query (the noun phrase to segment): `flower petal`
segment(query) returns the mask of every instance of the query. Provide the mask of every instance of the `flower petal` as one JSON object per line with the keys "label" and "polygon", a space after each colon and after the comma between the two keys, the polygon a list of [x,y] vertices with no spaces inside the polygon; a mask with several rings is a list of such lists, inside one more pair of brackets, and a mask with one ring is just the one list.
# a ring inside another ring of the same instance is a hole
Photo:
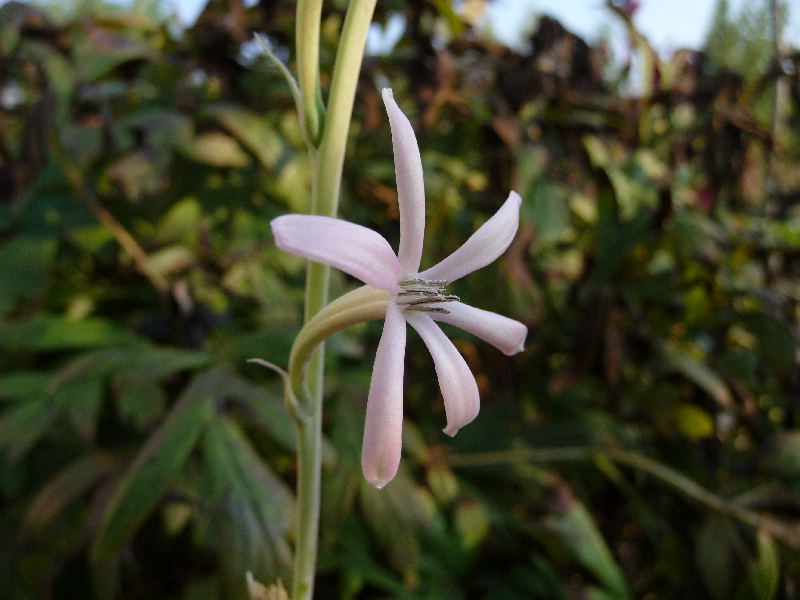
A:
{"label": "flower petal", "polygon": [[490,343],[509,356],[516,354],[524,349],[524,343],[527,333],[527,328],[523,323],[496,313],[476,308],[460,302],[454,302],[446,304],[447,313],[430,313],[431,318],[456,326]]}
{"label": "flower petal", "polygon": [[362,450],[362,471],[368,482],[379,489],[383,487],[395,476],[401,458],[402,438],[404,357],[406,342],[406,323],[401,310],[393,301],[388,306],[382,335],[378,347],[369,391]]}
{"label": "flower petal", "polygon": [[379,234],[365,227],[339,219],[321,216],[292,214],[279,217],[272,221],[271,225],[276,244],[282,250],[321,263],[335,267],[378,289],[394,291],[402,273],[402,268],[389,243]]}
{"label": "flower petal", "polygon": [[487,221],[459,248],[446,258],[434,266],[420,273],[418,277],[426,279],[454,281],[489,264],[499,257],[508,248],[516,233],[519,222],[519,211],[521,203],[521,197],[513,190],[506,201],[494,215]]}
{"label": "flower petal", "polygon": [[472,421],[479,412],[479,394],[476,381],[464,359],[449,339],[428,315],[412,311],[405,311],[406,320],[420,335],[432,356],[444,401],[447,420],[447,427],[442,431],[453,437],[460,428]]}
{"label": "flower petal", "polygon": [[425,222],[425,203],[423,173],[420,153],[414,132],[410,123],[393,98],[392,90],[384,87],[382,94],[389,118],[392,137],[400,217],[400,236],[398,256],[406,274],[414,274],[418,271],[422,252]]}

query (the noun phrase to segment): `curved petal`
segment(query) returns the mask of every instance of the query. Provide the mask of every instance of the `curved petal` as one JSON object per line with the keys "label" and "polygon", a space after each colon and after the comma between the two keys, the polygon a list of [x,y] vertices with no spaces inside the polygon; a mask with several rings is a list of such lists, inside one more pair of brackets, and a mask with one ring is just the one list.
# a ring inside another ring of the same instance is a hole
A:
{"label": "curved petal", "polygon": [[402,440],[404,359],[406,340],[406,323],[400,308],[391,301],[388,306],[382,335],[377,350],[369,392],[366,415],[362,451],[362,469],[364,476],[370,484],[379,489],[383,487],[395,476],[401,458]]}
{"label": "curved petal", "polygon": [[489,264],[499,257],[508,248],[516,233],[519,222],[519,211],[521,203],[521,197],[513,190],[506,201],[494,215],[487,221],[459,248],[449,256],[434,266],[420,273],[419,277],[424,279],[454,281]]}
{"label": "curved petal", "polygon": [[406,320],[420,335],[432,356],[444,401],[447,420],[447,427],[442,431],[453,437],[460,428],[472,421],[480,411],[479,394],[476,381],[464,359],[452,343],[428,315],[406,310]]}
{"label": "curved petal", "polygon": [[389,118],[392,137],[400,217],[400,236],[398,256],[406,274],[413,274],[418,271],[422,252],[425,222],[425,201],[422,165],[420,153],[414,132],[408,119],[395,102],[391,89],[383,88],[382,95]]}
{"label": "curved petal", "polygon": [[431,318],[456,326],[476,336],[493,345],[510,357],[524,349],[524,342],[527,335],[527,328],[523,323],[496,313],[480,309],[458,302],[453,302],[446,305],[447,313],[430,313]]}
{"label": "curved petal", "polygon": [[378,289],[394,291],[402,273],[402,268],[389,243],[377,233],[365,227],[342,220],[323,216],[294,214],[278,217],[272,221],[271,225],[276,244],[282,250],[321,263],[335,267]]}

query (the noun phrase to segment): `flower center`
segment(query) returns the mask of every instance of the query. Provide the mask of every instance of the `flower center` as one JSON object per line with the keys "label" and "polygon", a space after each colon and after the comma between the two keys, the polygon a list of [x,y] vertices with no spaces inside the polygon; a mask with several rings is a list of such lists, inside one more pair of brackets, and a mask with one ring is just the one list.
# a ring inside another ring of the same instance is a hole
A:
{"label": "flower center", "polygon": [[422,312],[449,313],[448,310],[435,304],[450,302],[456,302],[460,300],[458,296],[446,294],[446,287],[448,283],[446,280],[429,280],[418,278],[403,280],[399,282],[400,290],[397,294],[396,303],[406,310],[412,310]]}

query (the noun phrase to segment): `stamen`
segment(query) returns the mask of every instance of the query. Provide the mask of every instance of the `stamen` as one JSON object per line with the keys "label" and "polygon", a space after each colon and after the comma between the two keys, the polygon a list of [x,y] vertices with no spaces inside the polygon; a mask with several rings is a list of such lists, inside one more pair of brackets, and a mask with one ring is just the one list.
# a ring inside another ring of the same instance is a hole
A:
{"label": "stamen", "polygon": [[449,313],[448,309],[438,306],[430,306],[434,304],[459,301],[459,297],[445,294],[448,281],[444,280],[427,280],[419,278],[414,278],[398,282],[402,290],[397,293],[396,303],[406,310],[412,310],[422,312]]}

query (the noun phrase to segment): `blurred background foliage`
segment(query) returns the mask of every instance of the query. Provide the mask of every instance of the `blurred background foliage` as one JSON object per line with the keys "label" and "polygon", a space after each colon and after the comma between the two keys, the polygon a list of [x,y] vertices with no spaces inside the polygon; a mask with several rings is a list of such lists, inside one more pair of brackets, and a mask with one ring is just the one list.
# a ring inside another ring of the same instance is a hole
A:
{"label": "blurred background foliage", "polygon": [[[451,332],[478,379],[484,405],[480,417],[452,441],[441,434],[444,417],[434,372],[420,340],[409,341],[404,461],[398,478],[380,493],[363,483],[359,462],[364,407],[379,325],[363,325],[331,338],[327,372],[326,441],[319,598],[543,599],[790,598],[800,595],[800,373],[797,356],[800,285],[800,53],[787,47],[777,62],[769,16],[788,9],[773,2],[733,15],[722,0],[705,50],[659,57],[632,25],[633,1],[607,4],[627,30],[628,58],[611,58],[606,41],[591,46],[545,15],[533,25],[526,49],[506,49],[471,27],[483,4],[392,0],[378,3],[377,28],[400,16],[405,31],[397,44],[365,58],[345,172],[341,215],[396,239],[398,220],[389,128],[377,90],[389,83],[417,129],[425,167],[428,207],[425,265],[451,252],[516,188],[525,199],[520,233],[505,258],[453,287],[469,302],[526,321],[531,331],[525,352],[511,359],[461,333]],[[0,585],[3,598],[243,598],[247,569],[265,583],[290,574],[295,438],[274,376],[244,360],[255,355],[284,365],[301,317],[303,262],[274,249],[267,223],[278,214],[306,211],[308,168],[288,88],[252,41],[253,31],[266,33],[279,55],[291,61],[294,4],[269,0],[247,7],[239,0],[211,0],[194,26],[180,31],[158,1],[136,1],[131,9],[78,0],[35,5],[10,2],[0,7]],[[345,2],[326,2],[321,45],[325,87]],[[354,285],[334,272],[335,294]]]}

